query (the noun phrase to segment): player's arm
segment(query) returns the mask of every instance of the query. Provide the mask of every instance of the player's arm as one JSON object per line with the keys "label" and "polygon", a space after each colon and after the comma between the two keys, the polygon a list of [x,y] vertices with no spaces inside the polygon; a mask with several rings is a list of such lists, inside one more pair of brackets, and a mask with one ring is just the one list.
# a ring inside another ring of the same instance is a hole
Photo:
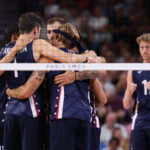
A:
{"label": "player's arm", "polygon": [[[98,77],[102,77],[106,76],[106,71],[102,70],[98,70],[94,71],[92,70],[90,71],[85,71],[77,72],[67,71],[63,74],[56,76],[54,80],[57,85],[58,83],[60,88],[60,86],[64,86],[64,85],[73,83],[76,80],[83,80],[90,79],[94,79]],[[92,59],[92,64],[93,63],[102,63],[106,62],[105,58],[103,57],[97,57],[93,59],[94,58],[87,58],[90,59],[90,63]]]}
{"label": "player's arm", "polygon": [[[14,49],[11,51],[5,56],[0,60],[0,63],[11,63],[9,62],[13,61],[13,59],[14,59],[17,52],[16,49]],[[0,70],[0,75],[2,75],[5,71]]]}
{"label": "player's arm", "polygon": [[64,63],[79,63],[86,62],[87,58],[87,57],[91,56],[96,57],[96,53],[93,51],[86,52],[83,54],[73,54],[71,55],[66,53],[58,48],[57,48],[53,46],[49,43],[44,40],[40,40],[42,39],[38,40],[35,40],[33,44],[33,50],[35,51],[35,55],[36,53],[49,58],[53,60],[58,61]]}
{"label": "player's arm", "polygon": [[[19,99],[24,99],[28,98],[32,95],[33,95],[35,91],[36,91],[43,81],[45,76],[45,71],[34,71],[31,75],[30,77],[24,85],[19,86],[19,87],[14,89],[10,89],[8,88],[6,92],[9,97],[13,97]],[[44,58],[42,58],[38,61],[41,63],[44,63],[53,62],[49,60],[50,59]]]}
{"label": "player's arm", "polygon": [[135,92],[137,86],[138,85],[134,83],[133,80],[132,75],[132,71],[128,71],[127,78],[127,85],[124,96],[123,101],[123,105],[125,109],[130,109],[133,105],[133,100],[132,102],[133,97],[133,93]]}
{"label": "player's arm", "polygon": [[75,72],[75,74],[76,80],[80,80],[91,79],[95,79],[95,78],[104,76],[103,72],[101,71],[96,71],[98,70],[94,71],[87,71]]}
{"label": "player's arm", "polygon": [[19,87],[14,89],[10,89],[8,88],[6,92],[9,97],[13,97],[17,99],[26,99],[30,97],[32,95],[33,95],[37,88],[39,87],[43,80],[45,76],[45,72],[43,71],[34,71],[31,75],[27,82],[23,85],[19,86]]}
{"label": "player's arm", "polygon": [[73,83],[75,81],[79,80],[94,79],[98,77],[101,77],[101,71],[86,71],[76,72],[70,71],[66,71],[65,73],[55,76],[55,80],[54,78],[55,84],[59,84],[59,87],[64,86],[64,85]]}
{"label": "player's arm", "polygon": [[[24,40],[20,39],[18,40],[17,40],[15,45],[11,50],[11,51],[7,53],[8,54],[4,56],[0,61],[0,63],[9,63],[14,60],[15,57],[18,51],[22,50],[25,46],[31,42],[30,38],[29,40]],[[6,71],[1,71],[0,69],[0,75],[1,75]]]}
{"label": "player's arm", "polygon": [[[98,77],[102,77],[106,76],[106,71],[104,70],[95,70],[97,71],[92,70],[91,71],[87,71],[77,72],[75,74],[76,80],[81,80],[90,79],[94,79]],[[106,63],[106,61],[104,57],[88,57],[88,62],[91,63]]]}
{"label": "player's arm", "polygon": [[107,98],[104,91],[102,86],[99,80],[97,78],[90,81],[90,88],[94,95],[95,95],[96,99],[96,107],[102,106],[102,105],[106,104],[107,100]]}
{"label": "player's arm", "polygon": [[13,49],[5,56],[0,60],[0,63],[9,63],[14,59],[17,52],[16,49],[11,48]]}

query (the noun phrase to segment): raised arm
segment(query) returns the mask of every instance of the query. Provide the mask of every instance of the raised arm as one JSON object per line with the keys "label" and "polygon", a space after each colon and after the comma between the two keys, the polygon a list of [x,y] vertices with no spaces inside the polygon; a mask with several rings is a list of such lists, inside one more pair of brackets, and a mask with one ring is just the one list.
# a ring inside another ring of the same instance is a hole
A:
{"label": "raised arm", "polygon": [[42,39],[38,40],[35,40],[33,45],[33,49],[36,55],[38,54],[49,58],[53,60],[58,61],[64,63],[79,63],[86,62],[87,58],[87,57],[92,56],[96,56],[96,53],[94,51],[90,51],[83,54],[73,54],[71,55],[66,53],[58,48],[57,48],[53,46],[49,43],[44,40],[40,40]]}
{"label": "raised arm", "polygon": [[132,71],[128,71],[127,78],[127,86],[124,96],[123,101],[123,105],[125,109],[130,109],[133,105],[133,101],[132,100],[133,98],[132,97],[134,92],[135,92],[137,86],[138,85],[134,83],[133,80],[132,75]]}
{"label": "raised arm", "polygon": [[102,106],[102,105],[106,104],[107,100],[107,98],[105,94],[102,86],[99,80],[97,78],[90,81],[90,88],[91,90],[94,94],[96,98],[96,107]]}
{"label": "raised arm", "polygon": [[[19,87],[14,89],[10,89],[8,88],[6,92],[9,97],[13,97],[19,99],[26,99],[30,97],[30,96],[34,94],[35,90],[36,91],[43,81],[45,76],[45,71],[34,71],[31,75],[30,77],[24,85],[19,86]],[[39,62],[42,63],[53,62],[51,61],[46,58],[40,58]]]}

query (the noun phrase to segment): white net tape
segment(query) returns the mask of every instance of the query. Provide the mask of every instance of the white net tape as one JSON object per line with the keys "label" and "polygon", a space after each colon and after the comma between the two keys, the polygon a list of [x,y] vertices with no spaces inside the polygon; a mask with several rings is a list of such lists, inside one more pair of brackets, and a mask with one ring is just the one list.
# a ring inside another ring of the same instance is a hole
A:
{"label": "white net tape", "polygon": [[17,70],[18,71],[24,71],[41,70],[81,70],[114,70],[118,71],[133,70],[150,70],[150,64],[148,63],[13,63],[1,63],[0,66],[0,70],[11,71]]}

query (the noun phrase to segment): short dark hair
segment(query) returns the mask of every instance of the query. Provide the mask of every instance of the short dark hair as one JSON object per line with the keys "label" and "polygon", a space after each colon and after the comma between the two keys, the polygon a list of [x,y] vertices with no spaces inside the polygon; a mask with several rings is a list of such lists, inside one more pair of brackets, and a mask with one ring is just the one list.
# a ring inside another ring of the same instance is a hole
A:
{"label": "short dark hair", "polygon": [[66,22],[66,20],[64,18],[60,17],[53,17],[49,19],[48,18],[47,24],[52,24],[56,22],[59,22],[61,24],[65,24]]}
{"label": "short dark hair", "polygon": [[28,12],[28,13],[23,14],[19,19],[18,25],[20,34],[29,33],[35,28],[33,27],[41,27],[42,25],[42,21],[41,17],[38,16],[32,12]]}
{"label": "short dark hair", "polygon": [[11,42],[11,38],[13,34],[19,36],[19,29],[17,24],[15,23],[13,24],[12,24],[6,27],[4,31],[4,35],[5,43],[6,44]]}

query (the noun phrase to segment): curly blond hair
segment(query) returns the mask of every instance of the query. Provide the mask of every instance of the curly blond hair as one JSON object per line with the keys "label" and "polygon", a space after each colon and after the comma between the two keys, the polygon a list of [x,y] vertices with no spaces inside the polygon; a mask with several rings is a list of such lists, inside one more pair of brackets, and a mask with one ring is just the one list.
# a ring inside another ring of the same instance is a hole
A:
{"label": "curly blond hair", "polygon": [[[75,26],[69,23],[67,23],[62,25],[58,28],[63,32],[66,33],[72,38],[76,40],[79,40],[80,39],[80,35],[78,31]],[[61,36],[61,40],[66,47],[69,48],[71,47],[72,43],[72,41],[68,39],[67,39],[63,36]]]}
{"label": "curly blond hair", "polygon": [[137,42],[139,45],[141,41],[145,42],[150,43],[150,33],[145,33],[140,36],[138,37],[137,38],[136,40]]}

